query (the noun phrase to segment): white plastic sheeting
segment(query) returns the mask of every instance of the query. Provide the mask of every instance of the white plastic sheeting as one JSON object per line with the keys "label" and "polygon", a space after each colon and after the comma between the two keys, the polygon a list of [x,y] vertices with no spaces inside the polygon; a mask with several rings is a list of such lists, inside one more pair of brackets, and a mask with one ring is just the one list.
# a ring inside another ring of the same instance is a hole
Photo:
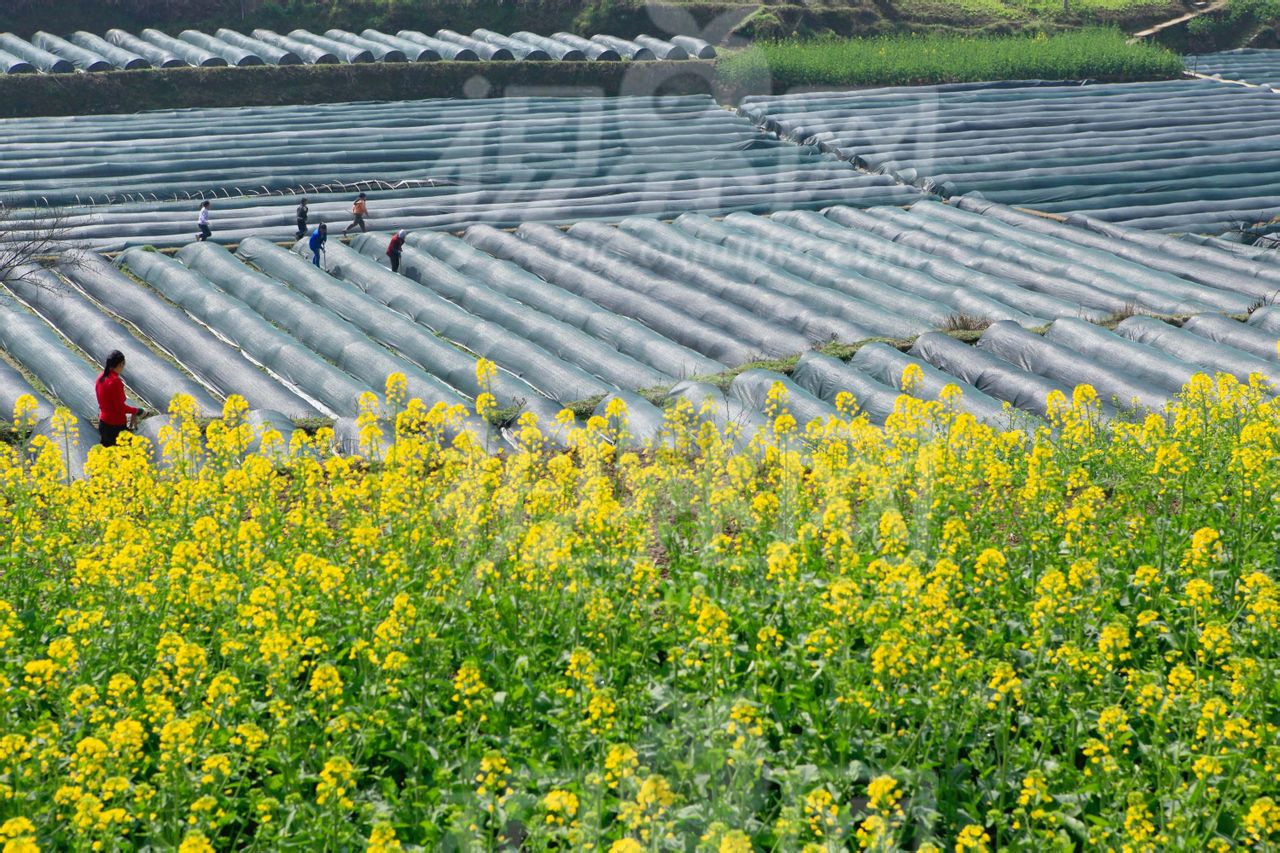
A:
{"label": "white plastic sheeting", "polygon": [[280,411],[292,417],[308,417],[318,415],[316,408],[255,366],[237,350],[158,295],[154,290],[133,281],[100,256],[93,253],[74,251],[64,255],[65,262],[58,267],[60,274],[101,306],[135,327],[154,346],[162,350],[224,398],[234,393],[244,398],[250,407]]}
{"label": "white plastic sheeting", "polygon": [[18,233],[48,224],[46,205],[61,206],[72,238],[101,251],[139,245],[178,247],[193,239],[200,200],[211,199],[212,240],[228,244],[252,236],[284,241],[295,235],[295,209],[301,196],[309,198],[311,223],[345,224],[355,193],[369,192],[369,223],[374,227],[460,230],[477,223],[510,228],[525,222],[615,221],[629,217],[671,218],[690,211],[718,215],[730,212],[911,203],[921,195],[886,176],[869,176],[818,150],[775,140],[703,95],[611,98],[537,97],[467,101],[437,100],[166,111],[128,115],[0,120],[0,201],[15,210],[8,223]]}
{"label": "white plastic sheeting", "polygon": [[[688,35],[666,39],[644,34],[630,40],[599,34],[588,39],[567,32],[545,36],[523,31],[507,35],[479,28],[468,35],[444,28],[431,34],[407,29],[391,34],[369,29],[356,33],[334,28],[318,33],[296,28],[285,35],[261,28],[249,34],[222,27],[213,33],[185,29],[176,37],[151,28],[136,35],[112,29],[103,40],[91,33],[77,33],[66,38],[41,31],[28,40],[6,33],[0,35],[0,73],[11,73],[131,70],[144,67],[205,66],[227,64],[238,67],[268,64],[275,65],[426,61],[622,61],[675,61],[716,58],[716,48],[705,41]],[[140,48],[139,42],[155,49]]]}
{"label": "white plastic sheeting", "polygon": [[[1063,318],[1054,322],[1042,336],[1007,322],[993,324],[973,347],[937,333],[918,338],[911,352],[957,383],[970,382],[989,397],[1033,415],[1045,415],[1048,396],[1058,391],[1068,399],[1077,385],[1091,385],[1099,396],[1104,417],[1143,417],[1149,412],[1160,412],[1197,373],[1209,375],[1228,374],[1243,382],[1260,381],[1275,391],[1280,380],[1280,357],[1277,353],[1280,323],[1268,307],[1255,311],[1248,323],[1219,314],[1196,315],[1181,324],[1143,316],[1128,317],[1111,330],[1080,320]],[[850,362],[855,368],[867,347]]]}
{"label": "white plastic sheeting", "polygon": [[1218,233],[1269,219],[1280,209],[1280,169],[1270,142],[1280,124],[1280,103],[1270,91],[1201,80],[1179,80],[1152,83],[1090,84],[1027,82],[884,88],[746,98],[740,110],[761,125],[798,142],[819,145],[865,167],[946,197],[977,192],[989,200],[1055,213],[1077,213],[1157,231]]}
{"label": "white plastic sheeting", "polygon": [[219,410],[222,404],[203,385],[138,340],[119,322],[100,310],[86,297],[71,287],[51,270],[42,270],[31,275],[11,278],[3,282],[6,288],[42,317],[64,337],[89,356],[94,363],[101,364],[109,352],[116,350],[126,351],[130,372],[130,385],[152,409],[165,410],[174,394],[189,394],[203,411]]}
{"label": "white plastic sheeting", "polygon": [[[258,237],[243,241],[237,256],[214,244],[192,243],[175,258],[131,248],[118,261],[147,287],[122,277],[91,256],[60,271],[44,271],[46,290],[15,282],[11,289],[40,315],[6,296],[0,304],[0,348],[81,417],[92,417],[91,364],[65,341],[93,352],[111,335],[171,356],[174,364],[151,352],[130,361],[142,373],[134,390],[157,409],[170,392],[213,393],[205,409],[244,385],[262,408],[289,412],[290,400],[327,414],[351,417],[360,393],[378,389],[392,370],[408,376],[411,393],[427,402],[466,403],[488,390],[500,405],[532,412],[546,425],[567,405],[595,398],[636,402],[633,438],[661,435],[662,411],[636,393],[666,388],[667,405],[687,400],[702,419],[743,426],[743,442],[766,425],[770,390],[780,381],[797,420],[831,415],[842,391],[852,395],[852,410],[883,424],[903,392],[944,403],[1001,428],[1018,428],[1046,415],[1048,397],[1087,382],[1098,391],[1107,418],[1162,409],[1197,371],[1277,379],[1280,308],[1256,308],[1247,324],[1234,319],[1273,293],[1274,266],[1250,257],[1172,239],[1185,258],[1171,262],[1160,237],[1117,226],[1065,225],[986,203],[948,207],[924,201],[914,207],[730,216],[721,222],[691,214],[668,224],[633,218],[614,225],[581,222],[565,231],[531,222],[511,233],[476,225],[462,237],[430,231],[410,232],[398,275],[386,267],[387,233],[359,234],[348,247],[333,236],[318,268],[302,240],[293,252]],[[1138,294],[1140,309],[1196,310],[1184,323],[1136,314],[1109,328],[1089,320]],[[801,356],[790,376],[750,367],[763,354]],[[973,346],[936,331],[958,319],[984,329]],[[31,384],[13,370],[0,373],[0,400],[12,400]],[[830,340],[862,344],[847,362],[812,351]],[[475,376],[478,357],[494,361],[500,372],[486,385]],[[744,364],[748,369],[718,389],[707,378]],[[910,351],[866,338],[915,338]],[[1039,270],[1043,282],[1018,273],[1022,269]],[[108,312],[134,325],[125,332]]]}
{"label": "white plastic sheeting", "polygon": [[1280,90],[1280,50],[1243,48],[1212,53],[1184,56],[1184,65],[1188,71],[1229,81]]}

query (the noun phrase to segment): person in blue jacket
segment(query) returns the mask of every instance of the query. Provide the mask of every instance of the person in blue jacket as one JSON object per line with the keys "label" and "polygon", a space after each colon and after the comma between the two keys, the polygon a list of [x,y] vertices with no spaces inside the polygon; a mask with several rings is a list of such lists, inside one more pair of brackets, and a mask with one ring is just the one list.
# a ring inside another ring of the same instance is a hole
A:
{"label": "person in blue jacket", "polygon": [[325,244],[327,239],[327,227],[324,223],[320,223],[312,233],[309,240],[309,247],[313,255],[313,262],[317,267],[321,267],[321,255],[325,248]]}

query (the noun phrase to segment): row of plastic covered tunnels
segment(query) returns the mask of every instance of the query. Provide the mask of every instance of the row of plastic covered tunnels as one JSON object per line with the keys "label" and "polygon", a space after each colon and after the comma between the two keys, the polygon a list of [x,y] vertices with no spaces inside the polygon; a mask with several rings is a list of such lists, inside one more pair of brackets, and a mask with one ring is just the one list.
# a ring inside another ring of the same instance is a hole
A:
{"label": "row of plastic covered tunnels", "polygon": [[673,61],[714,58],[717,52],[708,42],[689,36],[675,36],[668,40],[644,34],[630,40],[608,35],[580,36],[562,31],[547,37],[523,31],[506,35],[480,28],[467,35],[443,28],[431,36],[415,30],[400,30],[394,35],[367,28],[358,34],[333,28],[319,34],[298,28],[285,35],[266,29],[255,29],[248,35],[222,27],[213,34],[185,29],[175,37],[150,27],[136,34],[113,28],[102,36],[80,30],[64,38],[41,30],[27,40],[10,33],[0,33],[0,70],[8,74],[94,72],[151,68],[246,66],[391,62],[469,61]]}
{"label": "row of plastic covered tunnels", "polygon": [[[584,220],[566,230],[530,222],[512,232],[475,224],[460,237],[425,229],[407,234],[396,273],[388,268],[388,234],[362,233],[348,245],[333,240],[318,259],[305,238],[288,249],[257,236],[243,239],[235,252],[205,241],[187,245],[174,257],[134,246],[112,262],[92,253],[70,252],[56,267],[6,279],[0,295],[0,412],[13,411],[23,394],[37,398],[40,434],[54,434],[54,402],[68,408],[85,436],[98,410],[92,387],[106,350],[127,351],[129,391],[147,408],[164,412],[174,394],[186,394],[207,414],[235,393],[287,439],[299,417],[333,417],[341,451],[360,452],[356,420],[362,395],[380,390],[391,373],[403,374],[407,394],[428,404],[471,408],[481,392],[492,394],[500,411],[535,415],[548,441],[563,440],[561,411],[588,403],[608,417],[610,400],[626,403],[630,440],[661,443],[668,408],[684,401],[719,426],[734,424],[743,443],[768,426],[777,387],[786,389],[785,407],[800,424],[836,415],[842,393],[853,395],[844,408],[884,425],[904,395],[935,401],[1004,429],[1035,429],[1046,421],[1050,396],[1086,383],[1095,389],[1103,418],[1128,418],[1163,409],[1198,374],[1225,374],[1279,388],[1280,268],[1265,252],[1185,241],[1090,220],[1063,224],[977,199],[951,206],[923,200],[911,207],[733,214],[720,221],[688,213],[667,224],[635,216],[614,225]],[[508,414],[497,425],[472,416],[454,423],[494,447],[519,440]],[[800,354],[789,372],[748,367],[756,361]],[[862,342],[847,361],[822,351],[831,342]],[[166,419],[146,418],[138,430],[153,441]],[[938,330],[982,329],[973,344]],[[497,371],[482,381],[477,359],[492,361]]]}

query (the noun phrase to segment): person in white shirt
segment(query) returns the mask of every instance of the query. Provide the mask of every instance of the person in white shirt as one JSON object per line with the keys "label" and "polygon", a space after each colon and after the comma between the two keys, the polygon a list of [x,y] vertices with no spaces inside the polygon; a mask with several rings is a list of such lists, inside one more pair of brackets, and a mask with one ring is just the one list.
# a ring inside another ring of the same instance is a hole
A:
{"label": "person in white shirt", "polygon": [[209,224],[209,218],[210,202],[206,200],[201,203],[198,221],[199,234],[197,236],[197,241],[207,241],[211,235],[211,230]]}

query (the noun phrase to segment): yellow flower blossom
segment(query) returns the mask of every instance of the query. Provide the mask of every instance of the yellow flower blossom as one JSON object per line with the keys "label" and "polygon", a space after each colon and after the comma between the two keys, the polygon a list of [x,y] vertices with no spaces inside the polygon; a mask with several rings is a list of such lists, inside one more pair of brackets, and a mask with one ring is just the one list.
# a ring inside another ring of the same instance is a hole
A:
{"label": "yellow flower blossom", "polygon": [[[683,399],[666,407],[658,439],[642,441],[636,414],[617,401],[581,424],[569,408],[551,423],[523,411],[497,447],[475,437],[458,407],[410,399],[402,376],[358,402],[366,456],[336,446],[331,428],[255,446],[248,401],[232,394],[211,422],[186,397],[173,400],[166,455],[141,444],[94,451],[82,480],[65,468],[76,421],[64,412],[53,437],[0,446],[0,798],[0,848],[219,848],[252,839],[254,846],[394,850],[404,847],[747,850],[920,849],[1274,849],[1280,844],[1278,724],[1268,702],[1280,671],[1280,594],[1272,535],[1280,509],[1280,402],[1262,381],[1198,375],[1165,412],[1130,413],[1086,387],[1052,394],[1051,416],[995,428],[970,415],[956,386],[930,401],[902,395],[882,427],[846,393],[833,416],[802,424],[781,382],[769,391],[764,418],[729,424],[722,403]],[[492,418],[498,367],[480,360],[469,392]],[[962,756],[963,772],[918,773],[924,752]]]}

